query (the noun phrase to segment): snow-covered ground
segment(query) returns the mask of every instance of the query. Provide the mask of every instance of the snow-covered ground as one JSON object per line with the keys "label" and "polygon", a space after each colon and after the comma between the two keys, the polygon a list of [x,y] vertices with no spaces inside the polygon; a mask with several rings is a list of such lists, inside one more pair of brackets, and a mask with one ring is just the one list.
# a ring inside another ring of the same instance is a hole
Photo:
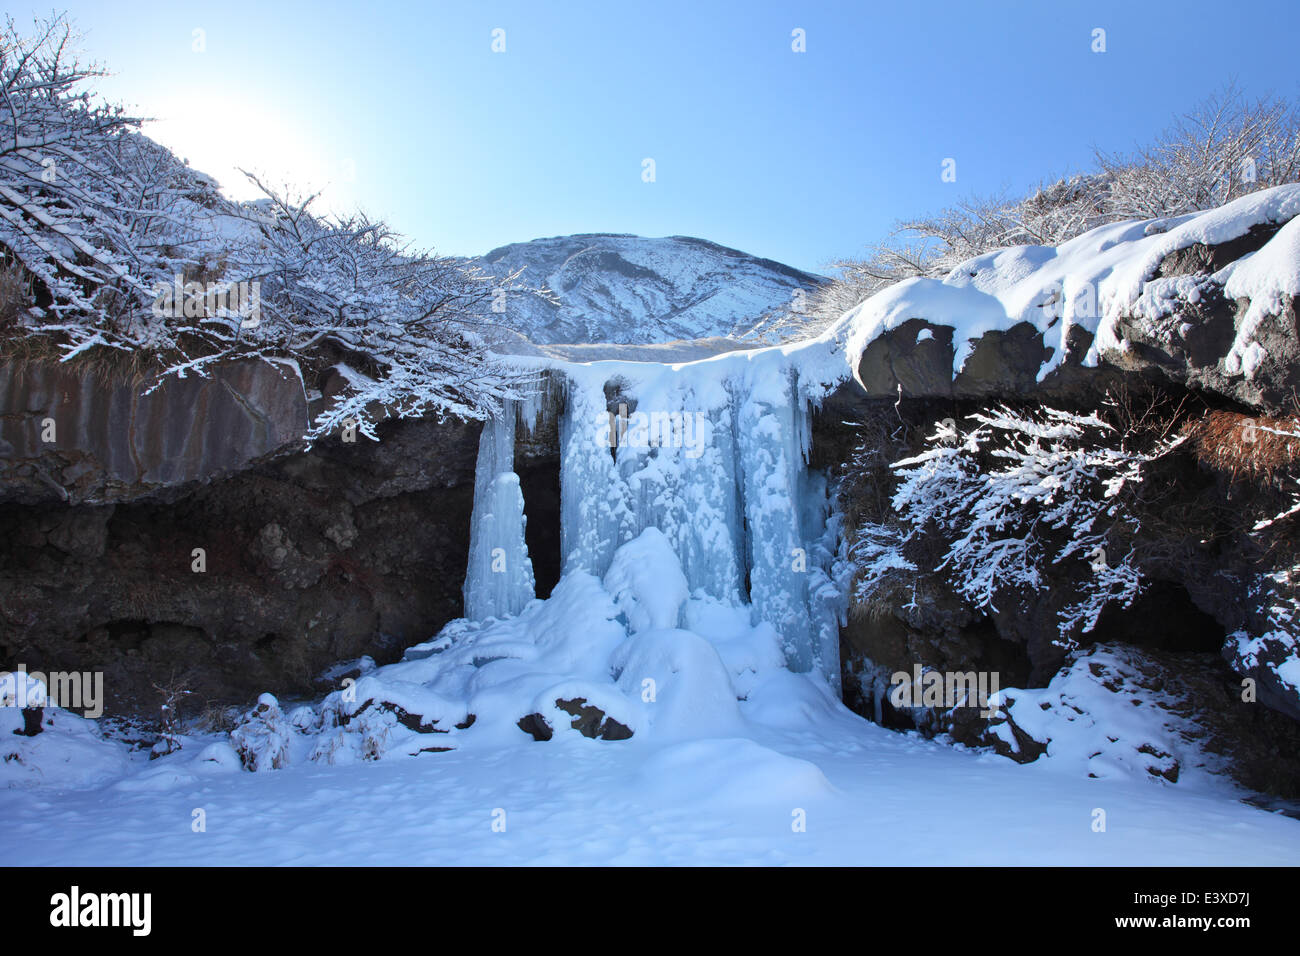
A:
{"label": "snow-covered ground", "polygon": [[[188,750],[145,766],[119,785],[80,791],[0,790],[0,816],[8,842],[29,848],[23,862],[78,865],[375,864],[874,864],[1294,865],[1300,858],[1300,821],[1248,806],[1223,793],[1182,789],[1140,779],[1087,779],[1059,771],[1046,762],[1021,766],[993,754],[963,751],[880,728],[829,705],[801,730],[758,729],[747,737],[699,739],[665,746],[560,735],[548,742],[521,741],[489,751],[454,751],[351,766],[302,765],[268,773],[182,771],[194,758]],[[206,811],[206,832],[193,832],[194,809]],[[1094,810],[1106,810],[1106,831],[1093,831]],[[794,828],[799,809],[806,812],[806,831]]]}
{"label": "snow-covered ground", "polygon": [[[1129,753],[1148,737],[1132,698],[1116,702],[1127,716],[1106,722],[1114,752],[1092,721],[1055,716],[1048,755],[1031,765],[883,729],[847,711],[820,672],[787,670],[779,631],[744,608],[687,592],[686,579],[663,533],[652,528],[617,550],[603,581],[584,571],[567,573],[548,600],[532,600],[520,614],[480,622],[456,621],[395,664],[361,671],[318,702],[287,708],[266,694],[233,734],[183,738],[183,748],[154,760],[98,733],[93,723],[56,708],[47,710],[45,732],[22,738],[18,708],[0,708],[0,822],[13,845],[30,848],[23,862],[62,864],[1089,864],[1293,864],[1300,859],[1300,820],[1251,806],[1226,778],[1194,770],[1171,784]],[[1096,693],[1076,677],[1017,703],[1026,724],[1040,699],[1073,704]],[[595,727],[563,707],[575,701],[600,708]]]}

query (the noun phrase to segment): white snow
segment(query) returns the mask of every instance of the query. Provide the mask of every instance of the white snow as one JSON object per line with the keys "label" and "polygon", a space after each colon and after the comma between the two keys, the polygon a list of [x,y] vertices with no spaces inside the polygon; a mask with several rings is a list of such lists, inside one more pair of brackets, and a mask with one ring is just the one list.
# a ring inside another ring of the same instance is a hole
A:
{"label": "white snow", "polygon": [[687,581],[666,537],[656,527],[648,527],[635,539],[619,548],[604,579],[604,586],[614,599],[627,622],[631,633],[677,627],[681,609],[689,595]]}
{"label": "white snow", "polygon": [[[517,739],[486,750],[463,750],[350,766],[299,765],[265,775],[239,772],[185,751],[160,759],[143,773],[172,774],[158,789],[122,788],[32,792],[0,789],[0,814],[8,833],[39,835],[40,862],[53,865],[553,865],[576,864],[651,865],[739,864],[798,865],[1293,865],[1300,851],[1300,822],[1209,791],[1161,785],[1123,775],[1093,780],[1057,771],[1047,761],[1021,766],[994,754],[965,751],[870,725],[812,691],[792,726],[749,725],[745,735],[653,744],[588,740],[572,733],[540,744],[516,731]],[[767,717],[762,694],[740,705],[743,714]],[[1096,807],[1107,813],[1106,832],[1091,829]],[[194,810],[205,811],[206,831],[193,832]],[[782,710],[796,697],[773,687]],[[806,832],[796,832],[797,811],[803,811]]]}
{"label": "white snow", "polygon": [[128,771],[128,759],[123,747],[101,737],[96,720],[87,719],[57,707],[45,706],[42,717],[42,732],[30,737],[19,733],[25,726],[21,702],[35,707],[46,703],[46,690],[43,683],[21,672],[5,673],[0,679],[0,788],[78,788],[100,785],[120,777]]}
{"label": "white snow", "polygon": [[1253,378],[1255,370],[1266,357],[1263,347],[1254,339],[1263,322],[1281,313],[1286,299],[1300,295],[1300,216],[1284,225],[1264,247],[1223,269],[1225,294],[1232,299],[1249,299],[1249,307],[1239,321],[1233,344],[1225,361],[1228,372],[1239,372],[1247,378]]}
{"label": "white snow", "polygon": [[[1190,777],[1211,790],[1216,783],[1208,774],[1223,771],[1224,758],[1208,753],[1195,741],[1202,735],[1186,714],[1185,704],[1164,691],[1159,673],[1143,661],[1139,653],[1120,646],[1099,646],[1077,657],[1042,689],[1005,688],[989,704],[1004,709],[1021,729],[1038,741],[1048,741],[1047,759],[1062,772],[1097,778],[1137,777],[1144,773],[1161,782],[1171,775],[1185,785]],[[1016,741],[1007,723],[995,724],[994,730],[1002,740],[1016,749]]]}
{"label": "white snow", "polygon": [[1238,238],[1259,224],[1288,223],[1260,250],[1213,277],[1232,298],[1251,298],[1251,308],[1241,323],[1226,371],[1248,375],[1262,357],[1251,337],[1260,316],[1277,312],[1277,297],[1300,287],[1296,218],[1300,213],[1300,183],[1256,192],[1212,210],[1166,220],[1139,221],[1104,225],[1056,247],[1016,246],[981,255],[957,266],[945,279],[915,278],[890,286],[847,313],[820,338],[843,343],[849,367],[856,370],[863,352],[874,339],[913,318],[954,329],[954,376],[960,372],[976,341],[988,331],[1004,331],[1023,322],[1035,327],[1053,352],[1040,369],[1040,380],[1063,361],[1069,330],[1076,325],[1095,336],[1083,364],[1096,365],[1106,354],[1125,351],[1125,343],[1115,330],[1118,319],[1129,314],[1154,322],[1167,316],[1181,293],[1194,302],[1205,277],[1153,278],[1163,258],[1196,243],[1216,244]]}

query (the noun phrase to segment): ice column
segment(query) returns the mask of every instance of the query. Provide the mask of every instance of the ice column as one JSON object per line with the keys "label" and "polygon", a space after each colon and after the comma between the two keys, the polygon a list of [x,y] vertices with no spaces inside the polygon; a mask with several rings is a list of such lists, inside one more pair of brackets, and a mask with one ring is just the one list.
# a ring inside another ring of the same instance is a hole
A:
{"label": "ice column", "polygon": [[636,536],[638,530],[629,498],[629,491],[616,466],[609,438],[609,417],[600,380],[574,377],[567,383],[565,409],[559,423],[561,470],[561,550],[563,571],[582,570],[603,578],[618,547]]}
{"label": "ice column", "polygon": [[517,407],[515,402],[507,400],[499,417],[487,421],[482,430],[476,465],[468,570],[463,590],[466,617],[473,620],[516,614],[535,597],[534,574],[525,539],[524,503],[518,475],[513,471]]}
{"label": "ice column", "polygon": [[781,394],[763,394],[771,389],[755,390],[739,397],[737,444],[749,548],[750,600],[757,616],[773,625],[781,633],[788,667],[797,672],[811,671],[819,662],[814,651],[808,599],[808,551],[800,526],[799,492],[804,463],[804,411],[799,405],[797,390],[791,381]]}

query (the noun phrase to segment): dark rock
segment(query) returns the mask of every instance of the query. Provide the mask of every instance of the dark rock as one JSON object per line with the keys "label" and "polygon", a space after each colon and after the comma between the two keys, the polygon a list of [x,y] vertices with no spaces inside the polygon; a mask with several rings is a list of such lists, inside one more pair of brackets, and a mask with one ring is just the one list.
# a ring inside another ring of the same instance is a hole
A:
{"label": "dark rock", "polygon": [[[182,660],[197,673],[187,717],[209,705],[243,703],[263,690],[281,694],[312,693],[313,677],[333,662],[371,655],[381,664],[397,659],[403,647],[427,639],[461,612],[478,427],[460,423],[393,421],[379,426],[380,442],[324,439],[309,451],[292,450],[234,473],[131,498],[145,486],[119,486],[121,500],[111,505],[64,503],[50,495],[35,503],[0,502],[0,660],[47,670],[102,670],[109,714],[152,712],[156,703],[152,686]],[[205,550],[206,571],[192,571],[194,548]],[[95,487],[110,487],[102,473]]]}
{"label": "dark rock", "polygon": [[574,699],[557,699],[556,706],[561,710],[573,716],[571,726],[587,737],[595,739],[616,740],[630,739],[633,735],[632,730],[625,725],[607,716],[604,711],[593,705],[588,704],[584,697]]}
{"label": "dark rock", "polygon": [[[587,703],[586,698],[556,699],[556,707],[572,716],[571,726],[588,738],[616,741],[630,739],[634,732],[622,723],[607,716],[603,710]],[[521,730],[531,735],[538,742],[552,739],[554,731],[547,719],[541,713],[531,713],[520,719],[517,723]]]}
{"label": "dark rock", "polygon": [[[243,359],[220,365],[207,377],[171,378],[146,395],[153,381],[105,374],[90,364],[0,362],[0,499],[31,503],[58,500],[74,503],[110,503],[231,474],[298,446],[308,426],[306,397],[300,377],[290,365]],[[54,442],[42,441],[46,418],[54,422]]]}
{"label": "dark rock", "polygon": [[43,727],[42,723],[44,711],[43,707],[22,708],[23,727],[13,732],[22,736],[35,736],[42,732]]}
{"label": "dark rock", "polygon": [[553,729],[541,714],[533,713],[520,718],[517,724],[521,730],[530,735],[537,741],[549,741],[553,735]]}
{"label": "dark rock", "polygon": [[1155,274],[1155,278],[1197,274],[1210,274],[1218,271],[1230,263],[1262,248],[1281,228],[1281,223],[1261,223],[1250,228],[1247,233],[1235,239],[1212,245],[1196,243],[1171,253],[1162,260]]}

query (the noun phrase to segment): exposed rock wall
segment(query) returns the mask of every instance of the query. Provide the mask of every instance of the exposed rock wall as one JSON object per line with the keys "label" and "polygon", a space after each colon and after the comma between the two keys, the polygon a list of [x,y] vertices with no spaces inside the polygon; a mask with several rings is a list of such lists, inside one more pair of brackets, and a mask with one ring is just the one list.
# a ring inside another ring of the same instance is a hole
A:
{"label": "exposed rock wall", "polygon": [[[1228,296],[1225,268],[1265,249],[1282,226],[1271,222],[1221,244],[1197,243],[1163,257],[1149,277],[1151,295],[1161,296],[1159,321],[1137,311],[1117,317],[1096,366],[1082,363],[1094,340],[1081,326],[1072,329],[1064,362],[1054,364],[1040,328],[1027,321],[982,333],[956,375],[954,333],[964,319],[953,315],[951,326],[901,313],[863,346],[854,377],[826,400],[816,429],[819,457],[842,474],[854,467],[859,503],[873,521],[887,515],[894,482],[888,464],[921,450],[921,438],[943,419],[958,420],[1002,402],[1089,412],[1110,392],[1162,399],[1189,422],[1206,415],[1230,426],[1215,432],[1191,430],[1189,442],[1160,465],[1173,492],[1147,520],[1144,563],[1149,588],[1131,609],[1108,609],[1080,652],[1100,641],[1143,650],[1135,660],[1160,658],[1170,677],[1191,685],[1208,680],[1228,690],[1189,701],[1204,725],[1216,727],[1222,749],[1253,755],[1234,771],[1246,785],[1300,794],[1295,767],[1287,763],[1270,776],[1267,755],[1288,747],[1300,714],[1300,696],[1282,675],[1296,667],[1296,635],[1263,615],[1257,588],[1268,574],[1286,576],[1295,549],[1275,549],[1252,532],[1254,517],[1286,510],[1293,463],[1271,472],[1250,460],[1267,428],[1287,430],[1300,406],[1300,329],[1296,296],[1281,296],[1261,322],[1249,299]],[[978,614],[956,597],[951,583],[937,569],[945,553],[940,549],[919,559],[917,572],[859,602],[841,640],[845,700],[858,711],[889,726],[916,726],[973,744],[987,742],[988,722],[972,712],[896,712],[883,697],[890,674],[920,666],[939,671],[991,671],[1001,673],[1003,686],[1044,687],[1073,659],[1053,641],[1057,613],[1075,581],[1049,567],[1040,590],[1014,606]],[[1259,349],[1248,373],[1233,358],[1234,343],[1248,321]],[[878,453],[849,466],[853,444],[866,440]],[[1274,452],[1294,463],[1297,450],[1283,436]],[[1241,445],[1224,449],[1206,446],[1235,432]]]}
{"label": "exposed rock wall", "polygon": [[296,446],[308,427],[308,405],[301,378],[293,364],[246,360],[218,366],[209,377],[170,378],[150,392],[148,381],[85,363],[66,365],[54,362],[0,361],[0,501],[108,503],[170,492],[189,483],[227,476]]}
{"label": "exposed rock wall", "polygon": [[[379,441],[328,439],[306,452],[300,443],[309,411],[301,382],[293,368],[253,362],[218,368],[211,378],[171,382],[147,396],[141,384],[65,367],[5,365],[0,375],[0,666],[105,671],[109,712],[153,710],[160,698],[152,685],[185,675],[192,704],[241,702],[265,689],[289,695],[311,691],[313,677],[331,663],[368,654],[383,662],[460,614],[478,425],[424,421],[386,422]],[[40,441],[45,417],[56,422],[56,441]]]}

